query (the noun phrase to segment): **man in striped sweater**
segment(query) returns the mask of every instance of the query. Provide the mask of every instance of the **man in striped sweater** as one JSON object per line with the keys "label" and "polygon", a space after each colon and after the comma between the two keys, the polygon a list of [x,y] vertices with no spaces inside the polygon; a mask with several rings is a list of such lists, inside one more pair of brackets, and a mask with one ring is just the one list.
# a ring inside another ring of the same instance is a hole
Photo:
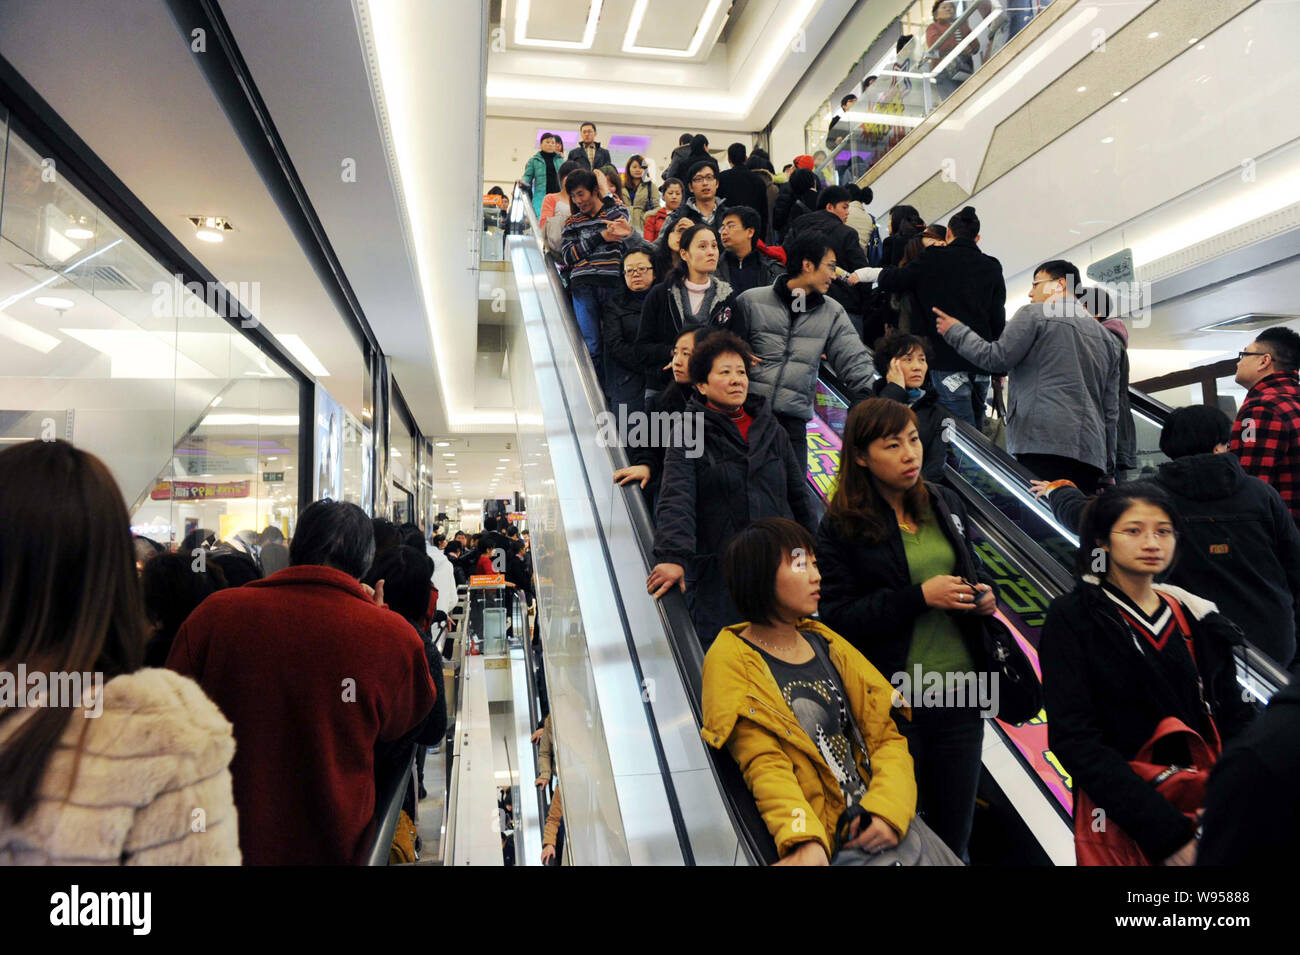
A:
{"label": "man in striped sweater", "polygon": [[613,197],[599,195],[595,174],[586,170],[579,170],[566,177],[565,186],[575,211],[565,223],[562,236],[562,262],[567,267],[575,315],[599,377],[602,368],[600,328],[603,307],[616,293],[623,282],[621,273],[622,241],[632,235],[628,210],[614,201]]}

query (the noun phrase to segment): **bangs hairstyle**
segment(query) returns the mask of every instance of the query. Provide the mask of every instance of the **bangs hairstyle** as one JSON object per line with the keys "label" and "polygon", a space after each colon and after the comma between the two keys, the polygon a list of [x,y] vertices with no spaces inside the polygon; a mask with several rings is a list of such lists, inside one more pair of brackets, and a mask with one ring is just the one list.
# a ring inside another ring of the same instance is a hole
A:
{"label": "bangs hairstyle", "polygon": [[930,346],[927,339],[909,333],[894,331],[877,340],[873,349],[873,361],[877,369],[883,368],[888,370],[890,363],[893,359],[907,356],[915,349],[919,348],[929,362],[931,358]]}
{"label": "bangs hairstyle", "polygon": [[725,354],[736,354],[743,360],[747,375],[753,366],[753,355],[746,343],[733,333],[725,330],[714,330],[701,339],[697,336],[695,348],[689,362],[688,369],[692,384],[705,384],[717,358]]}
{"label": "bangs hairstyle", "polygon": [[1092,574],[1102,578],[1109,569],[1109,555],[1101,546],[1109,543],[1111,531],[1126,511],[1135,503],[1147,503],[1164,511],[1173,526],[1175,537],[1175,548],[1173,558],[1163,573],[1167,574],[1177,563],[1178,555],[1177,542],[1183,538],[1184,526],[1171,497],[1160,485],[1149,481],[1138,481],[1120,485],[1095,497],[1089,502],[1080,516],[1079,533],[1080,546],[1076,558],[1076,570],[1079,575]]}
{"label": "bangs hairstyle", "polygon": [[[837,486],[827,508],[827,515],[846,536],[863,538],[869,544],[881,544],[895,532],[896,519],[892,509],[878,493],[870,469],[857,463],[858,456],[869,459],[869,446],[875,440],[899,434],[917,425],[916,415],[907,405],[885,398],[872,398],[856,404],[848,414],[844,430]],[[929,495],[923,480],[919,481],[904,494],[904,505],[920,526],[929,510]]]}
{"label": "bangs hairstyle", "polygon": [[793,520],[782,518],[768,518],[755,522],[739,532],[731,541],[724,553],[722,567],[725,581],[732,600],[744,621],[763,625],[775,623],[778,609],[775,587],[776,575],[783,564],[800,557],[812,559],[814,551],[814,539],[807,529]]}

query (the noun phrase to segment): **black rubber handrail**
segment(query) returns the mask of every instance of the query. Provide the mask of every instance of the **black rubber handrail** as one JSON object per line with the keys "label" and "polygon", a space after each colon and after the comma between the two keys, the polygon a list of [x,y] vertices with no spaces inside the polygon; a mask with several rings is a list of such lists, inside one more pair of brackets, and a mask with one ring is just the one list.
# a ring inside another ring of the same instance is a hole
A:
{"label": "black rubber handrail", "polygon": [[400,760],[385,777],[376,792],[375,837],[368,855],[367,866],[384,866],[389,864],[390,851],[407,792],[413,786],[413,768],[416,756],[416,744],[412,743],[404,759]]}

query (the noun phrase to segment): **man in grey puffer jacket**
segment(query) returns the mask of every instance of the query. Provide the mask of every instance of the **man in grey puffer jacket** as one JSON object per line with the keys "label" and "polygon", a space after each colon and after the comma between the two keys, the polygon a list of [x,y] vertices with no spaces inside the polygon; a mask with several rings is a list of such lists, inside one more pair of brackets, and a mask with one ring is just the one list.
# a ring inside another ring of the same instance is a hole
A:
{"label": "man in grey puffer jacket", "polygon": [[810,230],[799,235],[784,248],[787,255],[786,274],[769,287],[751,289],[737,298],[750,347],[761,361],[751,371],[751,391],[767,398],[779,422],[789,433],[794,450],[801,461],[807,458],[806,431],[815,407],[816,385],[822,354],[843,385],[852,392],[851,398],[870,396],[870,384],[876,376],[872,358],[841,305],[825,295],[835,276],[836,258],[824,232]]}

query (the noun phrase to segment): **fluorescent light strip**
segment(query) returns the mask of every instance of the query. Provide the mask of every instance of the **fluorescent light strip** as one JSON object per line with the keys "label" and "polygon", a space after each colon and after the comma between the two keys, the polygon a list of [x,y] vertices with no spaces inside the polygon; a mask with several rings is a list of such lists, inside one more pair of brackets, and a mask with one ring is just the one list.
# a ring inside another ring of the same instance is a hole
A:
{"label": "fluorescent light strip", "polygon": [[686,50],[638,46],[635,42],[650,0],[636,0],[635,4],[623,42],[622,49],[624,53],[687,58],[693,57],[697,54],[705,39],[714,26],[716,17],[723,4],[723,0],[711,0],[703,13],[690,42]]}
{"label": "fluorescent light strip", "polygon": [[1055,518],[1051,510],[1038,499],[1034,497],[1033,493],[1016,483],[1014,479],[1008,480],[1006,476],[988,466],[969,444],[960,437],[954,435],[954,443],[964,450],[970,460],[991,476],[1000,484],[1055,528],[1068,540],[1077,546],[1079,542],[1078,536],[1061,525]]}
{"label": "fluorescent light strip", "polygon": [[515,45],[531,47],[574,50],[579,49],[590,49],[593,44],[601,10],[604,0],[591,0],[582,41],[568,41],[536,39],[527,37],[527,25],[530,13],[531,0],[517,0],[515,19],[514,41]]}
{"label": "fluorescent light strip", "polygon": [[290,353],[296,359],[314,375],[321,377],[328,377],[329,373],[317,357],[299,335],[291,334],[283,334],[276,337]]}
{"label": "fluorescent light strip", "polygon": [[61,340],[7,315],[0,313],[0,335],[43,354],[47,354],[61,343]]}
{"label": "fluorescent light strip", "polygon": [[299,418],[296,414],[276,415],[262,415],[242,413],[210,413],[203,418],[200,423],[204,426],[250,426],[254,425],[273,426],[296,426],[299,422]]}
{"label": "fluorescent light strip", "polygon": [[[769,32],[767,45],[761,56],[756,56],[758,68],[743,71],[749,76],[748,86],[739,93],[720,92],[712,94],[702,90],[693,90],[690,99],[683,99],[681,88],[664,86],[659,91],[630,84],[618,89],[619,103],[626,107],[667,110],[680,117],[698,114],[727,114],[741,120],[750,113],[761,90],[770,80],[777,67],[789,51],[789,39],[805,26],[821,0],[802,0],[787,7],[792,11],[783,24]],[[488,75],[486,95],[489,100],[509,100],[513,102],[543,102],[549,105],[557,103],[609,107],[611,83],[598,84],[532,76],[504,77]]]}

